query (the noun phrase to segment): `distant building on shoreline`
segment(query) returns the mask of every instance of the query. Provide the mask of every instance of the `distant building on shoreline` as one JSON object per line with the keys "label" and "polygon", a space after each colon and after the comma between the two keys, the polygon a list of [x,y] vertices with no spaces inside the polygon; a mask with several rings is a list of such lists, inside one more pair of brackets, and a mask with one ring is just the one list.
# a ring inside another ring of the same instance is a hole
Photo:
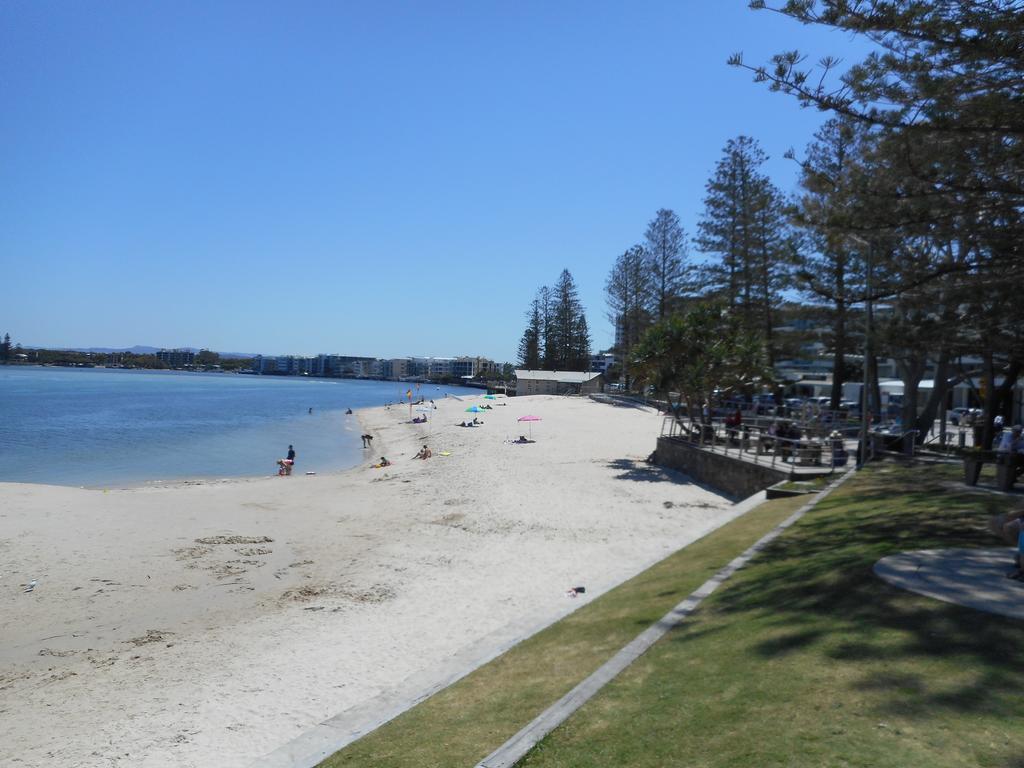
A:
{"label": "distant building on shoreline", "polygon": [[183,368],[195,366],[196,354],[194,351],[187,349],[162,349],[155,353],[157,358],[171,368]]}
{"label": "distant building on shoreline", "polygon": [[515,372],[516,396],[548,394],[588,394],[605,392],[605,373],[589,371],[553,371],[518,369]]}
{"label": "distant building on shoreline", "polygon": [[258,355],[253,359],[252,372],[263,375],[301,375],[338,378],[402,379],[419,380],[447,380],[458,379],[467,380],[482,376],[499,376],[502,372],[502,366],[487,358],[466,356],[460,357],[413,357],[386,359],[321,354],[314,357],[284,356],[266,356]]}

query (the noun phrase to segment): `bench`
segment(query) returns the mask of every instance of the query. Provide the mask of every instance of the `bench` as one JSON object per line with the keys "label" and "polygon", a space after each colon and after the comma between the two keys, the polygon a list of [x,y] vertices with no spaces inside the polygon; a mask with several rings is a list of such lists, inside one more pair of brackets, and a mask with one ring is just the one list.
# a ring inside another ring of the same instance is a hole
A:
{"label": "bench", "polygon": [[821,465],[822,444],[814,440],[809,442],[801,442],[796,449],[796,464],[817,466]]}

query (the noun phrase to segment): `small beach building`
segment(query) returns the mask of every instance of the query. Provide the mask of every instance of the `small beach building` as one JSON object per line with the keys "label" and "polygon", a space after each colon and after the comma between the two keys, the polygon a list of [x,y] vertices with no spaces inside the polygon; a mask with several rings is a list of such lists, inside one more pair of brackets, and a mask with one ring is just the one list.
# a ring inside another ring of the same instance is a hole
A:
{"label": "small beach building", "polygon": [[587,394],[605,392],[605,376],[602,372],[580,371],[550,371],[521,369],[515,371],[517,396],[545,394]]}

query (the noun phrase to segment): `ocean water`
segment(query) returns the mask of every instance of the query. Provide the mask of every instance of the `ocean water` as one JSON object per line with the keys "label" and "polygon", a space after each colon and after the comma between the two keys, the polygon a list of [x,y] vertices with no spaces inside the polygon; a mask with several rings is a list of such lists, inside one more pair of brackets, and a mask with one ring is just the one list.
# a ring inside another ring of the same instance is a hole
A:
{"label": "ocean water", "polygon": [[[359,422],[343,411],[398,401],[410,385],[397,382],[362,381],[133,370],[0,366],[0,480],[95,487],[163,480],[258,476],[276,473],[276,459],[284,457],[291,443],[297,452],[295,473],[332,471],[351,467],[368,458],[361,447]],[[418,392],[428,399],[454,394],[478,394],[482,391],[423,384]]]}

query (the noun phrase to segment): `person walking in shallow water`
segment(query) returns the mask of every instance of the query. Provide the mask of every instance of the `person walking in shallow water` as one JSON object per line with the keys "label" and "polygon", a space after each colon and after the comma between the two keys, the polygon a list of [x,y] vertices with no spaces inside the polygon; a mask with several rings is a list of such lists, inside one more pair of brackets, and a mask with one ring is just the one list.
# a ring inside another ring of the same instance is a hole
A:
{"label": "person walking in shallow water", "polygon": [[363,444],[363,448],[371,448],[372,444],[373,436],[369,434],[362,434],[361,437]]}
{"label": "person walking in shallow water", "polygon": [[287,454],[286,459],[294,463],[295,458],[296,454],[292,445],[289,445]]}

